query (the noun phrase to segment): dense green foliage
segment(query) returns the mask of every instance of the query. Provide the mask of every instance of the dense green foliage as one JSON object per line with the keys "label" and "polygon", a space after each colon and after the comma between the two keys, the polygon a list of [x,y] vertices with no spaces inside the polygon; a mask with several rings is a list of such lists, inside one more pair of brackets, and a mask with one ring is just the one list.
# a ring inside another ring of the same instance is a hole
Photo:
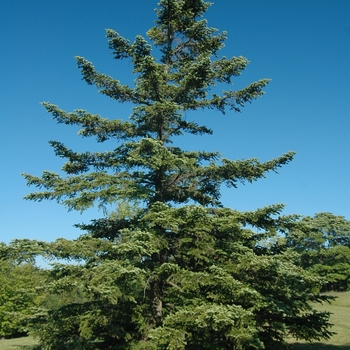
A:
{"label": "dense green foliage", "polygon": [[5,255],[24,260],[40,255],[55,261],[43,289],[43,293],[64,296],[58,303],[50,300],[30,318],[30,326],[40,338],[43,349],[187,349],[249,349],[282,348],[287,335],[308,340],[329,337],[328,313],[314,311],[312,303],[328,300],[319,294],[323,280],[298,265],[299,255],[285,245],[279,245],[279,234],[298,230],[297,216],[281,216],[283,206],[277,205],[245,213],[222,207],[220,201],[220,188],[224,184],[234,188],[240,183],[253,182],[293,160],[293,151],[263,163],[255,159],[232,161],[215,152],[189,151],[174,146],[173,139],[186,133],[194,135],[212,134],[210,129],[184,117],[185,112],[209,108],[224,113],[229,110],[238,111],[247,103],[262,95],[268,79],[257,81],[240,90],[218,91],[223,84],[230,84],[246,67],[248,62],[244,57],[217,58],[227,36],[208,26],[203,16],[210,4],[200,0],[162,0],[156,10],[157,18],[155,26],[148,31],[149,42],[139,35],[132,44],[113,30],[107,30],[107,38],[115,59],[130,59],[136,77],[134,86],[123,85],[112,77],[98,72],[90,62],[77,56],[78,65],[86,82],[97,87],[101,93],[119,102],[129,102],[135,105],[129,120],[109,120],[83,110],[68,113],[53,104],[42,104],[57,122],[81,127],[80,134],[85,137],[96,137],[97,141],[115,140],[115,148],[109,151],[77,153],[56,141],[49,142],[58,156],[67,159],[62,169],[66,177],[46,170],[41,177],[24,174],[28,184],[39,189],[26,197],[31,200],[55,199],[69,209],[84,210],[95,204],[102,208],[114,208],[113,212],[88,224],[76,225],[86,232],[74,241],[60,239],[51,243],[39,241],[15,241],[5,251]]}
{"label": "dense green foliage", "polygon": [[[312,342],[310,343],[297,341],[294,339],[287,339],[291,346],[290,349],[307,350],[323,349],[324,350],[350,350],[350,342],[348,334],[348,331],[350,327],[350,318],[348,317],[350,310],[350,292],[332,292],[331,294],[337,298],[330,303],[326,303],[322,305],[318,304],[316,309],[330,312],[331,314],[330,320],[333,325],[332,327],[332,331],[337,332],[330,339],[319,342]],[[19,348],[22,350],[38,350],[35,346],[38,343],[31,337],[20,337],[22,338],[8,339],[4,339],[0,340],[0,346],[1,350],[18,350]]]}
{"label": "dense green foliage", "polygon": [[287,234],[287,245],[291,247],[301,254],[301,266],[325,278],[325,282],[323,286],[324,291],[334,290],[339,291],[350,290],[350,222],[341,216],[336,216],[330,213],[319,213],[312,217],[304,217],[301,221],[301,225],[297,230],[293,230]]}
{"label": "dense green foliage", "polygon": [[32,313],[32,308],[39,304],[40,300],[36,292],[36,288],[44,279],[43,273],[33,265],[29,263],[17,265],[5,260],[0,260],[0,337],[14,336],[27,333],[27,331],[22,322],[23,315],[28,315]]}

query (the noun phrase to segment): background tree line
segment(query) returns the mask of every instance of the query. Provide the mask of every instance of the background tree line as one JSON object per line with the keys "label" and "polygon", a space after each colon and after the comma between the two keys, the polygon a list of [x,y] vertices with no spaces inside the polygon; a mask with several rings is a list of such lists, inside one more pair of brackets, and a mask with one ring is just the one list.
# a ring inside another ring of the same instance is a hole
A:
{"label": "background tree line", "polygon": [[330,213],[318,213],[311,217],[303,217],[300,222],[302,226],[296,230],[292,230],[285,236],[285,244],[292,249],[300,254],[300,265],[304,268],[316,274],[325,278],[321,291],[346,291],[350,289],[350,221],[346,220],[343,216],[337,216]]}

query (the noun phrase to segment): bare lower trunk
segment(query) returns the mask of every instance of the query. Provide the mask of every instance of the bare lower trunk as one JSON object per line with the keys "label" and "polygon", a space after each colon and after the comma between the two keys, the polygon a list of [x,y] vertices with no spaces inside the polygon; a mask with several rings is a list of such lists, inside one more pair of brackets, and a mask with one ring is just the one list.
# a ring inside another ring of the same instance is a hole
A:
{"label": "bare lower trunk", "polygon": [[156,326],[158,327],[162,325],[162,311],[163,305],[162,301],[163,297],[162,283],[159,279],[155,280],[151,283],[152,295],[152,308],[153,316]]}

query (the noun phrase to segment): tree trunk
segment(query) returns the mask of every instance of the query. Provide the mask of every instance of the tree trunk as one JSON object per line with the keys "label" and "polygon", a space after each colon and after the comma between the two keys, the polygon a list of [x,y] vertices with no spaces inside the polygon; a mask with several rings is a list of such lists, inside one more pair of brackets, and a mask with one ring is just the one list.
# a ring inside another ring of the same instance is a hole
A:
{"label": "tree trunk", "polygon": [[153,316],[155,323],[156,326],[158,327],[162,325],[162,311],[163,305],[162,301],[163,297],[163,284],[161,280],[156,277],[150,284],[152,293],[152,306]]}

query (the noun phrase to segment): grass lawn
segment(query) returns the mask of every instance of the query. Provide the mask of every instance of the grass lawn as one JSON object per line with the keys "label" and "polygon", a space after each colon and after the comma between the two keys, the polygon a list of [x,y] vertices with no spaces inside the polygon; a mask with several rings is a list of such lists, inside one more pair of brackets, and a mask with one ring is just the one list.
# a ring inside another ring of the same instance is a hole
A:
{"label": "grass lawn", "polygon": [[[332,313],[330,320],[334,325],[332,331],[337,333],[330,340],[309,344],[311,343],[298,342],[291,340],[290,342],[293,346],[293,350],[316,350],[320,349],[325,350],[350,350],[350,292],[346,292],[344,293],[329,293],[338,297],[338,298],[330,304],[317,305],[317,309],[321,311],[328,311]],[[0,340],[0,350],[32,350],[37,343],[32,337],[24,337],[22,338]]]}
{"label": "grass lawn", "polygon": [[332,331],[338,333],[334,335],[328,340],[325,340],[321,342],[312,344],[301,342],[294,343],[293,349],[302,350],[315,350],[319,349],[328,350],[350,350],[350,292],[338,293],[333,292],[329,294],[339,297],[329,305],[330,304],[317,305],[317,309],[321,311],[328,311],[332,313],[330,318],[330,322],[334,325],[331,330]]}
{"label": "grass lawn", "polygon": [[0,342],[0,350],[32,350],[37,343],[38,342],[31,337],[21,337],[23,338],[7,339],[1,339]]}

